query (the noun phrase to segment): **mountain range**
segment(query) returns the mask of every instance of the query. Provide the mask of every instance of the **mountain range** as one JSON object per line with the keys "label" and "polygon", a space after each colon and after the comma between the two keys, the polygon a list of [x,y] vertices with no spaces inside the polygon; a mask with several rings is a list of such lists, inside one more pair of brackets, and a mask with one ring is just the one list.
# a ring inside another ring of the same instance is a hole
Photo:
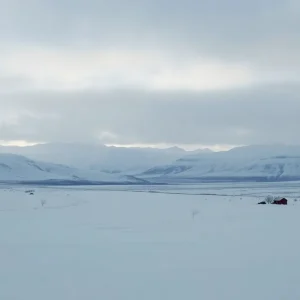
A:
{"label": "mountain range", "polygon": [[58,164],[41,162],[33,160],[23,156],[14,154],[0,154],[0,182],[14,182],[18,183],[22,182],[26,183],[35,182],[53,183],[66,182],[81,183],[113,184],[125,183],[132,184],[147,183],[146,180],[135,178],[137,177],[115,174],[109,174],[95,170],[85,170]]}
{"label": "mountain range", "polygon": [[253,180],[259,181],[272,180],[300,180],[300,146],[264,145],[260,146],[255,146],[239,147],[228,151],[209,153],[187,155],[175,161],[171,164],[153,167],[138,175],[139,177],[151,179],[152,178],[166,182],[176,182],[220,180],[242,181]]}
{"label": "mountain range", "polygon": [[0,181],[16,181],[20,182],[53,180],[60,181],[89,182],[107,184],[124,184],[171,183],[177,183],[211,181],[250,181],[300,180],[300,146],[270,145],[262,145],[238,147],[228,151],[214,152],[207,149],[189,152],[176,147],[166,149],[109,147],[100,145],[78,144],[61,144],[46,144],[27,147],[0,147]]}
{"label": "mountain range", "polygon": [[8,153],[22,155],[34,160],[51,162],[70,166],[75,168],[102,171],[108,173],[131,174],[135,174],[157,165],[169,164],[182,157],[190,153],[197,153],[201,152],[206,153],[211,151],[207,149],[188,152],[181,148],[175,147],[165,149],[149,148],[140,148],[110,147],[104,145],[98,144],[68,143],[53,143],[49,144],[40,144],[32,146],[23,147],[9,146],[0,146],[0,153]]}

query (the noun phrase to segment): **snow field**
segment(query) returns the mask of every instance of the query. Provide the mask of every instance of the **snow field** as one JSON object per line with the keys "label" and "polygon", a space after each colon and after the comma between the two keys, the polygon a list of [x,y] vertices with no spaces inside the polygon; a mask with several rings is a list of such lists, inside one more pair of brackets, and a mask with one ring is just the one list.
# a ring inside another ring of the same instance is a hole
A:
{"label": "snow field", "polygon": [[[126,191],[118,190],[113,191],[95,188],[37,188],[33,196],[25,193],[26,187],[3,187],[0,192],[0,299],[7,300],[92,300],[96,299],[115,300],[171,300],[194,299],[217,300],[300,300],[298,277],[300,265],[300,241],[298,237],[300,203],[291,201],[288,206],[256,205],[259,193],[263,196],[271,191],[272,187],[250,187],[232,186],[228,189],[210,185],[209,187],[183,187],[170,189],[152,187],[152,193],[147,192],[148,188],[130,188]],[[292,197],[297,196],[297,186],[285,186]],[[216,195],[194,195],[199,193],[218,191]]]}

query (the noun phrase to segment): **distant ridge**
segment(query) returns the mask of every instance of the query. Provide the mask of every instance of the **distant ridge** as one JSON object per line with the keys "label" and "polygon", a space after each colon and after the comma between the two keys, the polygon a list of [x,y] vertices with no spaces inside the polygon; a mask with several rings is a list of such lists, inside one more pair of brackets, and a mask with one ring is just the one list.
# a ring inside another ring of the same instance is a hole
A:
{"label": "distant ridge", "polygon": [[48,163],[36,161],[20,155],[10,154],[0,154],[0,182],[25,183],[35,182],[51,183],[60,184],[58,183],[89,184],[144,184],[148,184],[147,180],[137,178],[134,176],[129,176],[109,174],[99,171],[83,170],[59,164]]}
{"label": "distant ridge", "polygon": [[153,167],[138,175],[144,178],[155,178],[165,182],[169,182],[204,181],[250,181],[281,181],[300,180],[300,146],[264,145],[260,146],[248,146],[236,148],[228,151],[204,154],[199,154],[187,155],[175,161],[171,164]]}

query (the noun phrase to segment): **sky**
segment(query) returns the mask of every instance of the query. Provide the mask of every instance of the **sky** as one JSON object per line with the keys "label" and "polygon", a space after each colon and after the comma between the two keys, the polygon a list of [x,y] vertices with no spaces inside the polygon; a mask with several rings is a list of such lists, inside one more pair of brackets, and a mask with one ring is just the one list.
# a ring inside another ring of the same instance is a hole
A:
{"label": "sky", "polygon": [[235,145],[278,143],[299,144],[300,111],[300,0],[254,0],[250,1],[230,0],[80,0],[0,0],[0,143],[22,145],[46,142],[94,142],[115,145],[178,145],[186,148],[207,147],[218,149],[229,148]]}

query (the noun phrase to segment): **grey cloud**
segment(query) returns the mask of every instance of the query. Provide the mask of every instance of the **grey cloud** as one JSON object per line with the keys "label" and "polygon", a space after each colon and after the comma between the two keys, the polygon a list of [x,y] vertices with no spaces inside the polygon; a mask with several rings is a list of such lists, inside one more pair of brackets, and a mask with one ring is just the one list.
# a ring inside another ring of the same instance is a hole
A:
{"label": "grey cloud", "polygon": [[299,53],[300,49],[299,31],[300,27],[300,6],[298,0],[255,0],[251,1],[229,0],[173,0],[133,0],[129,1],[117,0],[106,1],[92,0],[46,0],[42,1],[34,0],[24,1],[20,0],[2,1],[0,3],[0,35],[7,38],[3,41],[39,44],[55,47],[63,46],[96,47],[113,49],[146,47],[152,49],[160,48],[175,52],[179,55],[201,55],[234,60],[249,61],[257,66],[278,66],[285,69],[289,66],[299,69],[300,65]]}
{"label": "grey cloud", "polygon": [[219,93],[147,93],[140,91],[118,91],[103,93],[96,92],[39,94],[13,95],[4,97],[6,113],[13,111],[19,113],[18,122],[7,127],[4,115],[1,120],[0,140],[6,140],[18,139],[32,141],[94,141],[103,133],[115,135],[115,138],[104,139],[103,142],[122,144],[140,143],[201,144],[245,144],[278,142],[297,143],[298,137],[300,103],[298,99],[300,87],[296,85],[282,85]]}
{"label": "grey cloud", "polygon": [[[82,50],[83,55],[92,51],[112,50],[123,51],[146,50],[147,54],[161,52],[172,57],[171,62],[197,61],[193,58],[203,57],[204,61],[239,62],[245,63],[252,70],[261,86],[207,93],[169,92],[147,92],[138,90],[136,86],[131,90],[63,92],[34,91],[33,78],[21,78],[18,71],[0,69],[1,108],[0,115],[0,140],[57,141],[92,141],[100,137],[106,142],[119,143],[222,144],[244,144],[274,142],[298,143],[297,131],[300,125],[298,114],[300,110],[299,92],[300,70],[300,2],[296,0],[255,0],[251,1],[229,0],[173,0],[109,0],[42,0],[0,0],[0,53],[10,53],[11,48],[22,53],[23,46],[58,52],[68,53],[68,49]],[[270,76],[277,84],[266,85]],[[0,60],[1,66],[5,59],[4,55]]]}

